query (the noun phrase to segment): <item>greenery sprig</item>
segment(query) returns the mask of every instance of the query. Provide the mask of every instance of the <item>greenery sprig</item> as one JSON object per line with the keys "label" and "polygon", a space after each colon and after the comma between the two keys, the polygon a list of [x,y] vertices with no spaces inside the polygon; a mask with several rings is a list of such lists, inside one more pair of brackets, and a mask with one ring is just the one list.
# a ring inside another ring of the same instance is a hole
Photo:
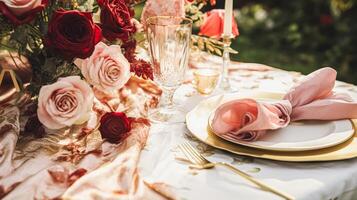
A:
{"label": "greenery sprig", "polygon": [[[193,35],[192,34],[191,39],[192,48],[204,51],[206,51],[209,53],[214,54],[220,56],[222,56],[223,50],[223,42],[213,38],[210,38],[197,35]],[[230,54],[231,53],[236,54],[239,52],[229,47]]]}

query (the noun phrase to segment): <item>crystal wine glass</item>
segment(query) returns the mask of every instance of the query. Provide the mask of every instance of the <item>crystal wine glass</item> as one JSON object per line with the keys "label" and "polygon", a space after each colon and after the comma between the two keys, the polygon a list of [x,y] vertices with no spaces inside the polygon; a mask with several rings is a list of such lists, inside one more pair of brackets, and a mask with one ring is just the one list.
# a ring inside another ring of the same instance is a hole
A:
{"label": "crystal wine glass", "polygon": [[147,19],[146,23],[147,27],[147,36],[149,45],[149,49],[154,73],[154,80],[160,85],[163,90],[163,94],[160,101],[159,108],[150,114],[151,121],[158,122],[175,123],[184,121],[184,113],[175,108],[173,101],[173,96],[175,91],[183,82],[188,61],[190,45],[190,40],[192,29],[192,20],[183,17],[169,16],[155,16]]}

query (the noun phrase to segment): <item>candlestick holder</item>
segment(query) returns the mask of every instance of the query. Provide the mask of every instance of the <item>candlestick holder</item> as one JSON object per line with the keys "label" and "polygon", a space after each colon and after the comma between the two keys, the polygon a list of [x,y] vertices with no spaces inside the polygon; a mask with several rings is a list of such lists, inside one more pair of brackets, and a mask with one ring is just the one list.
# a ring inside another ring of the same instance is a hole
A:
{"label": "candlestick holder", "polygon": [[220,89],[224,91],[231,91],[232,89],[229,78],[228,70],[230,63],[230,57],[231,49],[230,51],[231,39],[235,38],[234,37],[233,35],[224,35],[226,34],[222,35],[223,43],[223,54],[222,59],[223,57],[223,63],[222,68],[220,81],[219,86]]}

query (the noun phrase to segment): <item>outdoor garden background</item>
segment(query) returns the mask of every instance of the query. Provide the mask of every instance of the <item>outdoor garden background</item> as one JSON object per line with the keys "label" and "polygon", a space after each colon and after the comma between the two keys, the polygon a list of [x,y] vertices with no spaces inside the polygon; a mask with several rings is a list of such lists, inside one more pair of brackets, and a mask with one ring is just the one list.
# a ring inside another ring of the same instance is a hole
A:
{"label": "outdoor garden background", "polygon": [[[292,70],[301,72],[306,74],[324,66],[330,66],[338,70],[338,79],[352,83],[357,84],[357,0],[295,0],[291,1],[283,0],[234,0],[235,16],[239,26],[240,36],[232,42],[233,48],[240,52],[236,55],[232,55],[232,59],[243,62],[256,62],[287,70]],[[216,8],[224,8],[224,0],[217,0]],[[136,16],[140,16],[143,4],[136,7]],[[211,10],[210,6],[204,9]],[[198,28],[194,31],[198,32]]]}

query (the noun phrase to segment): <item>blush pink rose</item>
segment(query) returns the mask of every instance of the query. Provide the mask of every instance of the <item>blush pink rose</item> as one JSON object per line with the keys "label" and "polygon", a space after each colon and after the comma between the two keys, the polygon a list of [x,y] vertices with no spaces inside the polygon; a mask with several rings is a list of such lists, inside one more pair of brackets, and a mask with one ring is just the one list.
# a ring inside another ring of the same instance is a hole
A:
{"label": "blush pink rose", "polygon": [[[204,21],[200,28],[199,36],[200,35],[202,35],[215,38],[219,38],[222,36],[224,27],[224,13],[225,13],[224,9],[213,9],[205,14]],[[232,21],[232,33],[235,37],[239,35],[238,26],[233,16]]]}
{"label": "blush pink rose", "polygon": [[122,88],[127,82],[130,78],[131,75],[130,70],[130,64],[121,52],[121,46],[115,45],[107,46],[105,43],[101,42],[96,45],[93,54],[89,58],[83,59],[76,59],[74,63],[81,69],[82,74],[88,82],[92,85],[97,89],[104,91],[111,91]]}
{"label": "blush pink rose", "polygon": [[30,22],[35,16],[38,12],[40,12],[44,9],[47,4],[47,0],[0,0],[0,13],[1,13],[13,23],[16,25],[18,25]]}
{"label": "blush pink rose", "polygon": [[184,17],[185,15],[185,0],[173,0],[169,1],[165,0],[147,0],[143,9],[141,17],[141,23],[145,26],[147,18],[154,16],[175,16]]}
{"label": "blush pink rose", "polygon": [[93,92],[90,86],[83,80],[81,80],[79,76],[68,76],[70,77],[61,78],[56,82],[50,85],[43,86],[40,90],[38,101],[38,107],[37,114],[40,121],[45,126],[50,129],[58,129],[70,126],[74,124],[81,124],[88,120],[91,110],[93,104],[94,96]]}

